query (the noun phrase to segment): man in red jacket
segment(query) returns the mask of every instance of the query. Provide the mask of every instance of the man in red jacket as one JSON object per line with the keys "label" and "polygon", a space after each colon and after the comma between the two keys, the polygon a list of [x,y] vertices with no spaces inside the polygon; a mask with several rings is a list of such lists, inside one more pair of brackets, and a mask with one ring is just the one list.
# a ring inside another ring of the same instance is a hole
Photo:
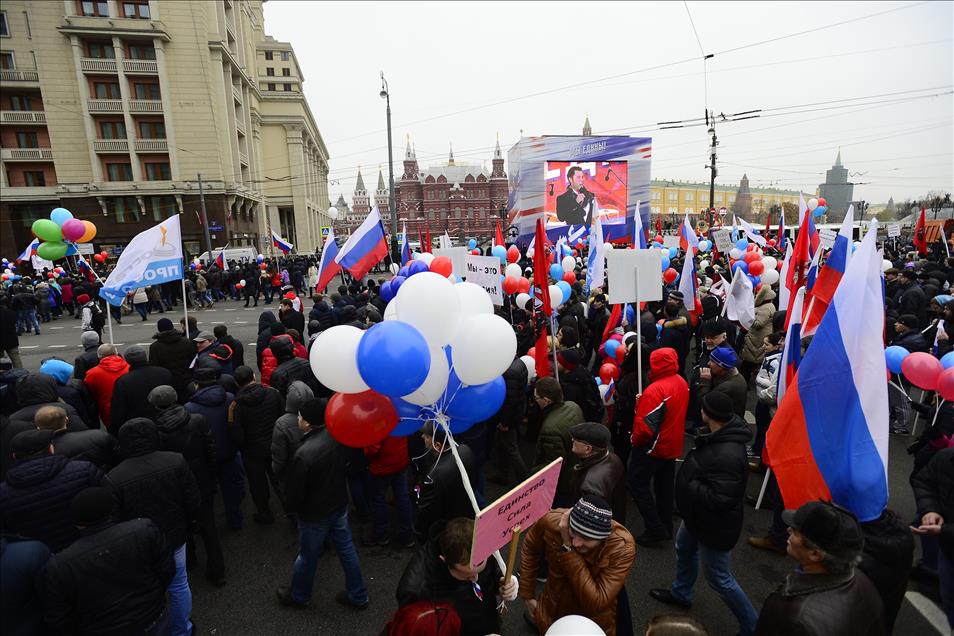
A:
{"label": "man in red jacket", "polygon": [[407,470],[410,463],[408,451],[407,436],[388,436],[380,443],[364,448],[364,453],[368,461],[371,475],[371,503],[373,526],[372,534],[361,542],[366,546],[384,546],[390,543],[388,532],[388,508],[385,498],[388,488],[392,491],[398,513],[399,525],[398,543],[404,547],[413,547],[415,543],[412,528],[412,512],[407,480]]}
{"label": "man in red jacket", "polygon": [[675,350],[667,347],[653,351],[650,356],[650,378],[652,382],[638,398],[631,437],[632,451],[629,458],[628,477],[630,491],[645,524],[645,532],[635,538],[640,546],[652,546],[672,539],[672,515],[675,461],[682,453],[685,418],[689,397],[688,385],[679,372],[679,359]]}
{"label": "man in red jacket", "polygon": [[115,384],[118,379],[129,371],[129,365],[125,359],[119,355],[115,345],[106,343],[99,346],[97,353],[99,360],[99,364],[88,371],[84,379],[84,383],[96,401],[99,409],[100,418],[108,433],[116,436],[119,428],[124,422],[111,422],[111,413],[112,397]]}

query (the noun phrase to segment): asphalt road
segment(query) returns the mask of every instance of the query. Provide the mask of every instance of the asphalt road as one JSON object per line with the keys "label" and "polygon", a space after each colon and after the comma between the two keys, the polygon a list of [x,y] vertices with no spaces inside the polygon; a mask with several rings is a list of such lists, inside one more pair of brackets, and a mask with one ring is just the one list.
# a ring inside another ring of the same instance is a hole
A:
{"label": "asphalt road", "polygon": [[[288,583],[297,548],[297,534],[286,521],[263,527],[251,521],[252,501],[245,497],[246,525],[240,532],[227,531],[219,504],[219,525],[226,557],[227,585],[217,589],[206,582],[197,568],[191,576],[197,633],[222,635],[297,634],[371,635],[379,633],[395,609],[394,590],[412,551],[398,548],[368,548],[357,546],[371,601],[370,609],[358,611],[336,605],[333,596],[344,587],[343,574],[333,552],[322,556],[310,608],[299,610],[281,608],[274,597],[275,586]],[[734,552],[734,575],[757,609],[795,564],[790,559],[751,548],[745,541],[746,536],[763,534],[771,521],[771,512],[747,507],[742,537]],[[650,588],[668,586],[675,571],[675,553],[671,546],[639,549],[627,586],[637,631],[654,615],[673,611],[647,596]],[[20,349],[26,368],[37,369],[42,359],[55,355],[71,362],[79,352],[80,324],[68,316],[41,326],[41,336],[21,335]],[[277,305],[245,309],[240,302],[225,301],[208,310],[196,312],[200,329],[209,329],[216,324],[227,324],[232,334],[246,344],[246,360],[253,354],[259,312]],[[912,581],[894,632],[901,635],[942,633],[943,620],[936,605],[927,598],[932,593]],[[908,480],[912,459],[905,451],[909,437],[892,436],[889,460],[890,506],[906,519],[914,518],[915,506]],[[715,635],[735,635],[739,628],[730,612],[700,578],[691,613]],[[150,344],[158,314],[145,323],[134,313],[113,328],[116,344]],[[529,634],[522,621],[522,604],[517,601],[503,617],[502,634]],[[641,519],[630,501],[628,527],[636,534],[642,530]],[[747,489],[757,495],[762,476],[752,474]],[[503,493],[501,486],[488,485],[488,500]],[[352,523],[356,539],[367,531],[367,525]],[[533,453],[530,443],[524,443],[525,456]],[[176,322],[182,313],[164,315]]]}

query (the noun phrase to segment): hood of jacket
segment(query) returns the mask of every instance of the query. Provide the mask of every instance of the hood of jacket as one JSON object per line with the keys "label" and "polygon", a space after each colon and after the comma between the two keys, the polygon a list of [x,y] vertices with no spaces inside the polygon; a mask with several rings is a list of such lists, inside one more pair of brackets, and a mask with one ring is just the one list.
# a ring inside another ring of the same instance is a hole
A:
{"label": "hood of jacket", "polygon": [[192,397],[190,401],[206,407],[214,407],[221,406],[227,402],[227,393],[224,387],[218,384],[212,384],[198,389]]}
{"label": "hood of jacket", "polygon": [[285,405],[285,409],[286,413],[293,413],[297,414],[301,406],[308,400],[314,398],[314,393],[310,387],[300,380],[296,380],[290,384],[287,390]]}
{"label": "hood of jacket", "polygon": [[153,337],[156,341],[166,344],[173,344],[183,339],[185,337],[178,331],[174,329],[165,331],[157,332]]}
{"label": "hood of jacket", "polygon": [[246,407],[253,408],[257,405],[262,404],[268,392],[268,388],[257,382],[253,382],[241,388],[235,395],[235,401],[240,404]]}
{"label": "hood of jacket", "polygon": [[294,357],[294,342],[291,336],[283,334],[273,337],[268,346],[278,362],[283,362]]}
{"label": "hood of jacket", "polygon": [[650,377],[653,382],[675,374],[679,373],[679,363],[678,356],[675,350],[669,347],[664,347],[653,351],[650,355]]}
{"label": "hood of jacket", "polygon": [[272,311],[263,311],[260,315],[258,321],[258,334],[270,328],[273,323],[277,322],[277,318]]}
{"label": "hood of jacket", "polygon": [[31,487],[49,481],[65,467],[69,460],[66,456],[54,455],[47,455],[40,457],[26,460],[14,464],[5,475],[5,481],[11,486],[19,488]]}
{"label": "hood of jacket", "polygon": [[53,402],[57,402],[58,398],[57,385],[56,381],[52,376],[43,374],[32,374],[19,381],[16,387],[16,391],[18,403],[22,407]]}
{"label": "hood of jacket", "polygon": [[73,366],[62,360],[53,358],[43,362],[40,368],[40,373],[54,378],[58,384],[65,386],[72,376],[73,372]]}
{"label": "hood of jacket", "polygon": [[119,375],[129,370],[129,365],[125,359],[118,355],[112,355],[100,360],[98,367],[111,374],[115,374]]}
{"label": "hood of jacket", "polygon": [[177,404],[160,412],[154,417],[154,421],[158,430],[163,433],[172,433],[186,427],[189,421],[190,415],[182,405]]}
{"label": "hood of jacket", "polygon": [[755,305],[758,306],[770,303],[776,298],[776,294],[770,286],[763,285],[757,294],[755,300]]}
{"label": "hood of jacket", "polygon": [[139,456],[155,451],[159,449],[159,434],[155,423],[147,418],[132,418],[121,426],[118,434],[119,446],[122,457],[127,458]]}

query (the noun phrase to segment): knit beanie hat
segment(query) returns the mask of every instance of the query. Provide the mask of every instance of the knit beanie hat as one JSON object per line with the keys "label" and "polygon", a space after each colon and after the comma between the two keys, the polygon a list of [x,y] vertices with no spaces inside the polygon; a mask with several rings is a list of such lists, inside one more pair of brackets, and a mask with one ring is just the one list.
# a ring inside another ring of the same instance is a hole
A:
{"label": "knit beanie hat", "polygon": [[90,301],[90,297],[86,294],[81,294],[76,297],[77,302],[81,305],[84,305]]}
{"label": "knit beanie hat", "polygon": [[599,497],[591,495],[584,495],[571,509],[569,521],[570,528],[575,533],[588,539],[602,540],[610,536],[612,525],[612,510],[608,503]]}
{"label": "knit beanie hat", "polygon": [[100,343],[100,338],[99,334],[95,331],[84,331],[81,336],[81,343],[84,349],[89,347],[98,346]]}
{"label": "knit beanie hat", "polygon": [[167,318],[160,318],[157,323],[157,328],[159,332],[172,331],[174,328],[173,322]]}
{"label": "knit beanie hat", "polygon": [[736,366],[737,358],[735,352],[731,348],[725,347],[716,347],[710,354],[710,360],[719,366],[725,369],[731,369]]}
{"label": "knit beanie hat", "polygon": [[152,389],[147,396],[147,401],[155,408],[160,411],[168,408],[177,403],[177,392],[172,386],[166,385],[161,385]]}

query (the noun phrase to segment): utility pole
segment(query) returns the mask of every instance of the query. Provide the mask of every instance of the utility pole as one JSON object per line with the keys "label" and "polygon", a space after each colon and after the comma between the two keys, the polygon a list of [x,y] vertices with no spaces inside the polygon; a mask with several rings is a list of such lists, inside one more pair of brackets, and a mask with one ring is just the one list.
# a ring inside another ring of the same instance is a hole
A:
{"label": "utility pole", "polygon": [[212,246],[209,229],[202,179],[201,174],[197,174],[201,214],[208,256],[206,263],[208,264],[212,262],[213,258],[212,251]]}
{"label": "utility pole", "polygon": [[715,210],[714,201],[714,193],[715,181],[717,174],[716,161],[717,163],[717,154],[716,150],[718,143],[715,128],[715,120],[706,109],[706,121],[709,127],[708,132],[711,136],[709,163],[706,167],[710,169],[709,210]]}
{"label": "utility pole", "polygon": [[391,120],[391,113],[389,97],[389,87],[382,71],[381,75],[382,87],[379,95],[386,100],[387,129],[389,168],[389,206],[391,234],[391,246],[392,262],[400,263],[400,257],[399,248],[397,240],[397,213],[395,195],[393,167],[393,154]]}

